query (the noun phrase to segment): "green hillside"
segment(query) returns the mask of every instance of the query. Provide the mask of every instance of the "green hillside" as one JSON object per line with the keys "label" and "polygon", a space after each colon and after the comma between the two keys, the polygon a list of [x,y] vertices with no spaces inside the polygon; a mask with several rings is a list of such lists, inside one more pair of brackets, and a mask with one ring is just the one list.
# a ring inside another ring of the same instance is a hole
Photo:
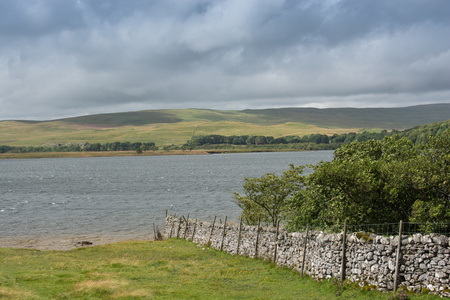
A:
{"label": "green hillside", "polygon": [[281,120],[286,120],[324,127],[353,128],[371,128],[396,129],[400,130],[430,123],[444,121],[450,119],[450,104],[437,104],[395,108],[331,108],[327,109],[307,108],[291,108],[256,110],[247,110],[243,112],[253,116],[259,116],[267,122],[278,122]]}
{"label": "green hillside", "polygon": [[433,123],[414,127],[403,131],[399,133],[400,136],[405,137],[411,140],[416,144],[418,144],[422,142],[426,142],[428,135],[439,135],[446,131],[450,129],[450,120],[445,121]]}
{"label": "green hillside", "polygon": [[322,127],[351,128],[372,128],[395,129],[405,129],[420,125],[448,120],[450,115],[450,104],[434,104],[395,108],[330,108],[326,109],[310,108],[286,108],[236,111],[230,111],[199,109],[186,109],[156,110],[103,114],[53,120],[76,124],[102,125],[107,127],[131,125],[137,126],[150,124],[165,123],[191,122],[200,121],[209,122],[230,121],[264,125],[274,125],[289,122],[300,123]]}
{"label": "green hillside", "polygon": [[0,145],[21,146],[30,146],[73,143],[98,142],[102,143],[119,141],[142,142],[154,142],[159,146],[183,144],[194,135],[207,135],[211,134],[228,135],[258,135],[278,137],[290,135],[301,136],[316,133],[332,135],[367,130],[396,129],[400,130],[426,124],[448,120],[450,115],[450,104],[434,104],[399,108],[331,108],[327,109],[305,108],[288,108],[253,110],[231,111],[200,109],[184,109],[156,110],[103,114],[84,116],[55,120],[41,121],[22,120],[18,121],[0,121]]}

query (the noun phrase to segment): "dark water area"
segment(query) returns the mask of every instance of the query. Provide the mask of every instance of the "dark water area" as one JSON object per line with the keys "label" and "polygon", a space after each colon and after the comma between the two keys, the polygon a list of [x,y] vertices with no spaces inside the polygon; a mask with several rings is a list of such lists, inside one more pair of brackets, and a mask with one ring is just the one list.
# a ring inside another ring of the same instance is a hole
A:
{"label": "dark water area", "polygon": [[240,213],[240,209],[234,201],[232,191],[241,192],[245,177],[258,177],[269,172],[280,174],[292,164],[296,165],[315,164],[322,160],[329,161],[333,156],[333,151],[314,151],[308,152],[248,153],[234,154],[162,156],[77,158],[5,160],[0,161],[0,247],[11,246],[50,248],[62,248],[79,240],[92,240],[98,243],[113,241],[140,239],[150,239],[153,235],[152,223],[162,228],[166,209],[170,214],[187,215],[204,220],[211,220],[216,216],[236,221]]}

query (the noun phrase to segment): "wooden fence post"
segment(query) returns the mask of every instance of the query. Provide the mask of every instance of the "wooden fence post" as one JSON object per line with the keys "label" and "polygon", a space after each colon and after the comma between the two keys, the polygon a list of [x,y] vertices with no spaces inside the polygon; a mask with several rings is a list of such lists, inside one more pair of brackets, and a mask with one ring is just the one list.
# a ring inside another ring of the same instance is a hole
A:
{"label": "wooden fence post", "polygon": [[155,225],[153,222],[154,239],[155,241],[156,239],[156,232]]}
{"label": "wooden fence post", "polygon": [[220,249],[221,252],[223,249],[223,245],[225,236],[226,224],[227,220],[227,216],[226,215],[223,229],[222,238]]}
{"label": "wooden fence post", "polygon": [[177,233],[176,238],[179,238],[179,234],[181,226],[182,218],[184,218],[184,216],[183,216],[179,218],[179,223]]}
{"label": "wooden fence post", "polygon": [[216,217],[215,215],[212,226],[208,240],[207,244],[209,244],[213,233],[215,223],[216,219]]}
{"label": "wooden fence post", "polygon": [[167,218],[168,212],[167,208],[165,211],[165,218]]}
{"label": "wooden fence post", "polygon": [[257,232],[255,246],[255,257],[253,258],[257,258],[258,254],[258,248],[259,238],[260,224],[261,218],[259,217],[258,221]]}
{"label": "wooden fence post", "polygon": [[184,234],[183,239],[187,239],[186,238],[187,231],[189,227],[189,213],[187,216],[187,219],[185,219],[186,223]]}
{"label": "wooden fence post", "polygon": [[196,229],[197,223],[197,219],[196,217],[194,224],[193,232],[192,237],[192,242],[194,242],[195,231]]}
{"label": "wooden fence post", "polygon": [[159,230],[158,226],[156,226],[156,240],[162,240],[162,236]]}
{"label": "wooden fence post", "polygon": [[306,234],[304,240],[303,256],[302,261],[301,272],[301,276],[305,275],[304,274],[304,270],[306,254],[307,242],[309,231],[309,223],[307,226]]}
{"label": "wooden fence post", "polygon": [[172,236],[172,233],[175,220],[174,222],[174,218],[173,217],[172,221],[171,230],[170,228],[169,240]]}
{"label": "wooden fence post", "polygon": [[276,229],[275,246],[273,260],[273,261],[276,265],[277,254],[278,242],[279,229],[279,225],[280,221],[279,222],[278,220]]}
{"label": "wooden fence post", "polygon": [[399,226],[399,233],[398,238],[399,236],[397,249],[396,256],[396,264],[394,278],[394,288],[393,290],[394,294],[396,293],[399,282],[399,273],[400,263],[401,249],[402,231],[402,221],[400,221]]}
{"label": "wooden fence post", "polygon": [[343,283],[345,279],[346,267],[346,249],[347,231],[347,220],[345,220],[344,225],[343,239],[341,240],[343,241],[342,246],[341,265],[341,283]]}
{"label": "wooden fence post", "polygon": [[239,226],[238,237],[237,248],[236,255],[239,255],[240,242],[241,238],[241,233],[242,221],[243,220],[239,219]]}

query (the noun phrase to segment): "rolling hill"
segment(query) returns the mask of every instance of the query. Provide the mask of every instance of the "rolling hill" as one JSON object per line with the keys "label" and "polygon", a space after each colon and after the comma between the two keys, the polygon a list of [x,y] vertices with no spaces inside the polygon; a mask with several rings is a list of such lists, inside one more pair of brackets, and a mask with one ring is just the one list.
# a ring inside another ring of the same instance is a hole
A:
{"label": "rolling hill", "polygon": [[430,123],[448,120],[450,115],[450,104],[434,104],[397,108],[331,108],[327,109],[307,108],[289,108],[231,111],[200,109],[187,109],[153,110],[92,115],[45,121],[32,121],[28,120],[0,121],[0,145],[8,145],[15,146],[60,144],[86,142],[112,142],[117,141],[144,142],[151,141],[160,146],[175,144],[183,144],[195,134],[202,135],[214,134],[227,135],[261,135],[278,137],[290,135],[304,135],[313,133],[332,134],[336,133],[357,132],[364,130],[396,129],[401,130]]}

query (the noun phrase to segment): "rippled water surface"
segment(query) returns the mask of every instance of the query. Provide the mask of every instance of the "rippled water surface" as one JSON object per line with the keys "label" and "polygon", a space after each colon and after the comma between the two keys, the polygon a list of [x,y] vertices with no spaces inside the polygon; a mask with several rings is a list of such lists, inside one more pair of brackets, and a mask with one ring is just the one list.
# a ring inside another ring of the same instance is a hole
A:
{"label": "rippled water surface", "polygon": [[152,223],[162,227],[166,209],[179,215],[188,215],[205,220],[211,219],[216,215],[223,218],[227,215],[229,219],[237,219],[240,210],[233,200],[232,191],[242,192],[244,177],[258,177],[269,172],[281,173],[289,168],[289,164],[314,164],[322,160],[332,160],[333,151],[317,151],[309,152],[225,154],[209,155],[154,156],[48,159],[0,160],[0,247],[25,240],[37,243],[41,240],[56,238],[102,238],[111,237],[115,240],[144,238],[152,234]]}

